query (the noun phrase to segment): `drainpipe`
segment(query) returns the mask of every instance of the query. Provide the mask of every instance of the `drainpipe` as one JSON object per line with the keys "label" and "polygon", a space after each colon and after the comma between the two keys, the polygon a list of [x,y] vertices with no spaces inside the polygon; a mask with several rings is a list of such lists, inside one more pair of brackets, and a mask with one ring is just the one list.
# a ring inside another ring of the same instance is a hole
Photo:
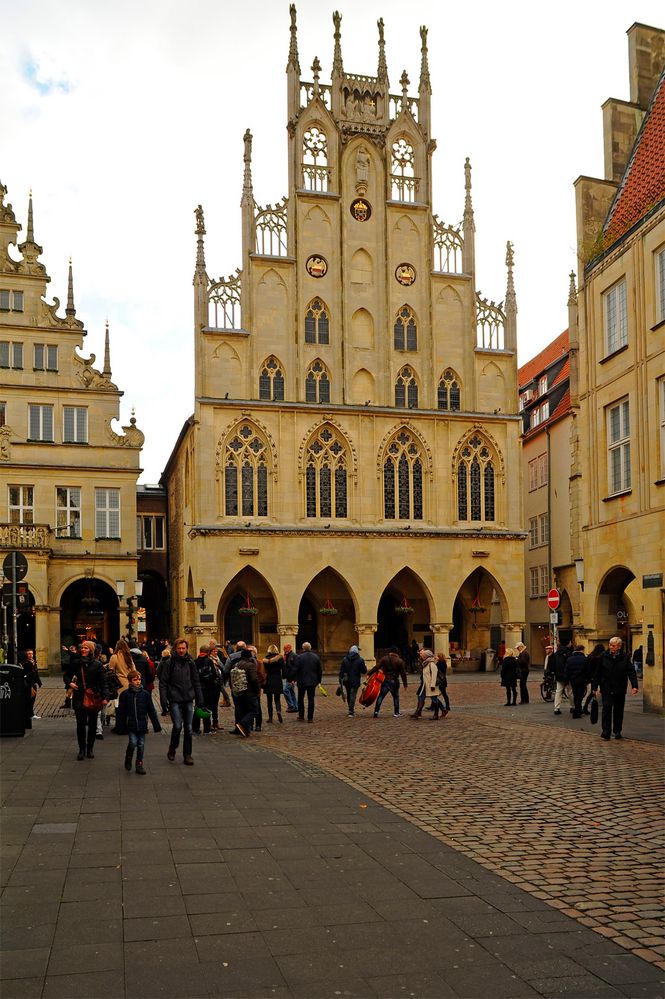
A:
{"label": "drainpipe", "polygon": [[[547,472],[548,476],[547,485],[547,508],[548,530],[547,559],[548,578],[552,586],[556,585],[556,581],[553,579],[552,570],[552,529],[551,506],[551,491],[552,487],[550,434],[549,427],[545,427],[547,446]],[[549,621],[549,606],[548,609],[548,629],[553,631],[553,644],[556,650],[558,644],[558,630],[556,625],[552,626]]]}

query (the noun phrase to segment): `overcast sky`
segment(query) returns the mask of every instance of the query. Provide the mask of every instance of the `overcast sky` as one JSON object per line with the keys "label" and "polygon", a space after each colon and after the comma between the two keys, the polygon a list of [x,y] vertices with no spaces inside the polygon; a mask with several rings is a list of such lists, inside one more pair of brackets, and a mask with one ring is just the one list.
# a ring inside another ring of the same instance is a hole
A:
{"label": "overcast sky", "polygon": [[[133,406],[145,439],[142,481],[157,482],[182,425],[193,409],[193,328],[194,208],[200,202],[205,208],[207,269],[211,277],[231,274],[240,263],[240,208],[244,128],[252,130],[254,194],[258,204],[275,203],[286,193],[286,65],[289,41],[288,0],[182,0],[0,0],[0,178],[25,230],[28,190],[33,189],[36,237],[52,280],[48,294],[66,300],[67,261],[73,257],[77,314],[89,331],[84,346],[102,366],[104,321],[110,319],[112,376],[122,390],[121,421],[127,423]],[[333,44],[332,10],[341,9],[343,66],[351,73],[376,74],[378,17],[384,16],[390,92],[400,93],[399,78],[405,67],[416,94],[420,62],[419,25],[429,26],[434,153],[434,210],[445,222],[459,223],[464,206],[464,157],[472,158],[478,288],[497,302],[505,296],[505,240],[515,244],[519,363],[524,363],[567,326],[568,273],[576,267],[573,181],[581,174],[603,176],[601,104],[610,96],[629,99],[627,30],[634,21],[665,27],[662,0],[562,0],[557,5],[479,0],[453,4],[380,0],[345,6],[344,1],[299,0],[299,56],[304,79],[316,54],[322,63],[322,82],[329,82]]]}

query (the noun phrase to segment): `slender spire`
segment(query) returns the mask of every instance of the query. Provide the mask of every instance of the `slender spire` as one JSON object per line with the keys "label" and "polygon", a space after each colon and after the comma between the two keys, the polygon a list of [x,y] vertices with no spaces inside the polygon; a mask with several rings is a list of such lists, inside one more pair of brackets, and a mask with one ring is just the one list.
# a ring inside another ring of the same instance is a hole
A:
{"label": "slender spire", "polygon": [[334,54],[333,59],[332,74],[341,76],[343,73],[343,68],[341,48],[341,33],[340,28],[342,16],[338,10],[333,13],[333,22],[335,27],[334,38]]}
{"label": "slender spire", "polygon": [[205,275],[206,270],[204,246],[204,237],[206,232],[204,222],[204,215],[202,206],[198,205],[194,212],[196,219],[196,223],[195,234],[197,238],[196,266],[195,270],[197,275]]}
{"label": "slender spire", "polygon": [[464,218],[464,224],[465,228],[470,224],[475,231],[474,217],[471,192],[472,187],[471,182],[471,166],[469,156],[465,160],[464,172],[465,170],[465,195]]}
{"label": "slender spire", "polygon": [[379,82],[388,85],[388,75],[385,51],[384,24],[383,18],[380,18],[377,23],[379,34],[379,54],[377,75]]}
{"label": "slender spire", "polygon": [[105,328],[105,337],[104,360],[104,365],[102,373],[104,377],[111,379],[112,374],[110,362],[110,350],[109,327],[109,323],[107,318]]}
{"label": "slender spire", "polygon": [[404,111],[408,109],[408,89],[410,81],[405,68],[400,78],[400,84],[402,88],[402,97],[401,110]]}
{"label": "slender spire", "polygon": [[288,61],[287,66],[287,70],[292,69],[298,74],[300,74],[300,68],[298,52],[297,37],[296,8],[295,4],[291,4],[289,9],[291,21],[290,30],[290,44]]}
{"label": "slender spire", "polygon": [[568,307],[577,305],[577,294],[575,272],[571,270],[570,274],[569,289],[569,293],[567,303]]}
{"label": "slender spire", "polygon": [[66,316],[73,318],[75,317],[76,313],[74,301],[73,278],[72,260],[70,256],[69,261],[68,280],[67,303],[65,311]]}
{"label": "slender spire", "polygon": [[421,48],[421,66],[419,86],[419,90],[421,94],[424,92],[431,94],[431,85],[428,62],[427,35],[429,30],[424,26],[420,26]]}
{"label": "slender spire", "polygon": [[243,136],[244,146],[244,152],[243,156],[244,164],[243,189],[241,202],[241,206],[246,204],[253,207],[254,203],[251,167],[252,149],[252,134],[247,128]]}
{"label": "slender spire", "polygon": [[514,250],[513,245],[509,240],[506,245],[506,256],[505,261],[507,268],[507,285],[504,305],[505,311],[505,349],[510,350],[516,350],[517,346],[517,303],[513,276],[514,260]]}
{"label": "slender spire", "polygon": [[35,243],[34,236],[33,211],[32,189],[30,189],[29,194],[28,217],[26,239],[27,242],[31,243]]}

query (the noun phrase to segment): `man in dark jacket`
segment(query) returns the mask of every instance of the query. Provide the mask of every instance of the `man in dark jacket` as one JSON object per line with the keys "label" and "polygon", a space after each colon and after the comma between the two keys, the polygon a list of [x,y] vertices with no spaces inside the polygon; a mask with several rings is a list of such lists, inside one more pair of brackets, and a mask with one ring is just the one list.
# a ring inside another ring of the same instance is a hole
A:
{"label": "man in dark jacket", "polygon": [[162,667],[159,684],[161,706],[163,711],[169,706],[173,724],[169,748],[167,755],[170,761],[174,760],[179,745],[181,732],[184,725],[183,754],[183,762],[187,765],[193,765],[192,752],[192,728],[194,704],[204,708],[204,701],[198,673],[194,661],[188,652],[188,642],[183,638],[178,638],[175,643],[173,653]]}
{"label": "man in dark jacket", "polygon": [[339,674],[339,683],[345,687],[347,693],[348,707],[348,716],[353,717],[355,713],[355,704],[357,692],[361,683],[361,676],[367,672],[366,665],[364,659],[360,656],[358,646],[352,645],[347,654],[342,661]]}
{"label": "man in dark jacket", "polygon": [[517,672],[519,681],[520,693],[520,704],[529,704],[529,697],[527,683],[530,667],[530,657],[527,649],[523,642],[518,642],[515,647],[517,654]]}
{"label": "man in dark jacket", "polygon": [[580,718],[582,714],[582,703],[589,679],[588,674],[588,664],[583,645],[577,645],[574,650],[568,657],[566,664],[566,675],[571,685],[574,704],[571,710],[573,718]]}
{"label": "man in dark jacket", "polygon": [[638,684],[635,669],[628,656],[622,649],[622,640],[615,636],[609,640],[609,649],[604,652],[596,664],[596,671],[592,681],[592,689],[594,693],[600,688],[602,699],[601,739],[610,740],[612,730],[616,739],[622,739],[622,727],[627,684],[630,679],[632,695],[637,694]]}
{"label": "man in dark jacket", "polygon": [[404,689],[407,689],[407,679],[404,661],[399,657],[397,647],[392,645],[390,650],[368,674],[370,676],[378,670],[382,670],[385,677],[378,697],[375,706],[373,717],[377,718],[383,701],[388,693],[392,694],[394,706],[394,717],[400,717],[399,685],[401,677]]}
{"label": "man in dark jacket", "polygon": [[284,662],[284,673],[283,690],[287,705],[287,713],[293,713],[297,712],[297,701],[294,689],[297,676],[297,657],[291,645],[287,643],[284,646],[283,652]]}
{"label": "man in dark jacket", "polygon": [[554,703],[554,715],[561,715],[561,707],[568,682],[566,667],[567,660],[573,650],[571,641],[566,645],[561,645],[550,659],[548,664],[552,666],[556,682],[556,687]]}
{"label": "man in dark jacket", "polygon": [[307,722],[312,723],[314,715],[314,711],[316,690],[322,679],[322,667],[320,657],[311,650],[310,642],[303,642],[302,651],[297,657],[296,663],[297,669],[298,704],[298,720],[304,722],[305,698],[306,696],[308,703],[307,710]]}
{"label": "man in dark jacket", "polygon": [[239,657],[234,662],[231,670],[230,679],[231,689],[235,707],[235,733],[242,738],[248,738],[256,717],[257,703],[261,689],[255,660],[250,650],[244,646],[239,651]]}

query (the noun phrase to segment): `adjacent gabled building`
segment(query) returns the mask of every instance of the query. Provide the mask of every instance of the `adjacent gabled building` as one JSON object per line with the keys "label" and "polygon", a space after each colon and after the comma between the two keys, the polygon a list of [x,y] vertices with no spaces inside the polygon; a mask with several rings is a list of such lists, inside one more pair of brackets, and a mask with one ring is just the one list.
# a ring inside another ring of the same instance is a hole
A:
{"label": "adjacent gabled building", "polygon": [[665,31],[635,23],[628,32],[630,65],[630,102],[609,100],[604,107],[605,141],[605,179],[579,178],[576,183],[579,271],[579,294],[570,311],[571,403],[576,414],[572,443],[571,494],[571,547],[578,574],[569,573],[568,591],[578,593],[573,605],[575,629],[592,643],[619,634],[630,651],[643,646],[645,706],[662,711],[664,704],[665,444]]}
{"label": "adjacent gabled building", "polygon": [[[554,635],[547,600],[549,588],[558,586],[561,570],[571,564],[568,484],[570,460],[570,436],[571,428],[569,338],[567,329],[518,371],[520,408],[523,420],[522,451],[522,478],[525,524],[528,532],[525,544],[526,642],[534,665],[544,663],[544,649]],[[564,588],[561,597],[557,629],[560,640],[567,640],[572,634],[572,609],[570,597]]]}
{"label": "adjacent gabled building", "polygon": [[228,279],[211,279],[205,262],[203,209],[196,211],[197,258],[194,279],[195,405],[163,474],[169,497],[170,583],[175,627],[198,637],[253,640],[262,650],[271,642],[311,643],[333,662],[358,641],[366,658],[392,644],[405,649],[413,640],[478,656],[491,643],[518,641],[524,622],[521,490],[510,487],[511,470],[519,466],[521,420],[516,410],[516,310],[512,246],[508,245],[506,304],[484,300],[476,290],[470,163],[464,167],[465,198],[461,224],[447,225],[433,214],[431,100],[426,28],[421,28],[421,65],[417,95],[411,95],[405,72],[396,93],[389,86],[383,22],[379,22],[377,75],[352,74],[342,63],[341,15],[335,14],[331,81],[324,84],[315,58],[310,79],[301,76],[293,5],[287,72],[288,198],[263,208],[255,202],[251,173],[252,135],[245,133],[242,205],[243,267]]}
{"label": "adjacent gabled building", "polygon": [[[27,559],[27,591],[19,607],[16,632],[19,648],[34,647],[39,668],[60,667],[60,647],[86,635],[112,644],[122,632],[118,592],[133,596],[137,570],[136,533],[136,487],[143,436],[133,416],[120,433],[112,427],[119,415],[120,390],[112,380],[107,327],[103,370],[94,367],[95,357],[81,354],[86,332],[76,314],[71,263],[64,317],[58,314],[60,301],[49,304],[45,299],[49,278],[39,256],[43,253],[34,236],[32,196],[29,205],[26,238],[13,253],[21,227],[6,199],[7,189],[0,184],[0,527],[0,560],[13,550]],[[13,638],[11,610],[8,616],[9,638]]]}

